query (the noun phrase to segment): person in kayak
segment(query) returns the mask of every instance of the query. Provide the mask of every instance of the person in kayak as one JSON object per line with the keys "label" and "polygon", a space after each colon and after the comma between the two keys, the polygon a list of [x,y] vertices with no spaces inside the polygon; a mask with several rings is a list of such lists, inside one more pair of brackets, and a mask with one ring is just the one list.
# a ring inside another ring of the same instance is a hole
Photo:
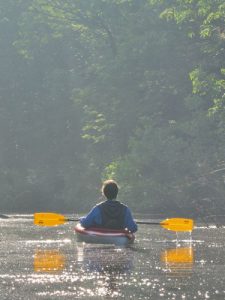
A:
{"label": "person in kayak", "polygon": [[116,230],[127,229],[131,232],[137,232],[137,225],[132,217],[131,210],[125,205],[116,200],[117,196],[119,190],[118,185],[115,180],[108,180],[103,183],[102,188],[102,194],[105,196],[106,200],[96,205],[88,214],[88,215],[79,219],[81,225],[85,228],[95,227],[100,228],[114,229]]}

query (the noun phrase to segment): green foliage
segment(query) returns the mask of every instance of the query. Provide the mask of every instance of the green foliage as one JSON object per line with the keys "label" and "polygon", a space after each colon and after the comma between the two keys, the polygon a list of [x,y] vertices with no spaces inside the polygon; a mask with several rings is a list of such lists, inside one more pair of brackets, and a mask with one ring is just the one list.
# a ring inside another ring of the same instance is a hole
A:
{"label": "green foliage", "polygon": [[82,129],[83,131],[83,136],[82,134],[83,139],[87,139],[88,140],[93,141],[93,143],[98,143],[104,140],[107,130],[113,125],[108,124],[103,114],[97,112],[97,111],[92,110],[91,111],[89,107],[85,105],[84,107],[84,111],[87,115],[88,120],[85,125]]}
{"label": "green foliage", "polygon": [[223,177],[225,121],[224,100],[225,90],[224,41],[225,37],[224,28],[225,6],[223,0],[143,0],[95,0],[91,1],[77,0],[25,0],[17,1],[7,0],[0,3],[0,34],[2,63],[0,81],[1,85],[0,106],[0,143],[1,189],[2,209],[14,210],[54,209],[88,210],[98,195],[102,179],[111,178],[118,180],[120,187],[120,199],[137,211],[162,212],[180,212],[194,209],[205,198],[210,197],[216,207],[220,207],[225,191]]}

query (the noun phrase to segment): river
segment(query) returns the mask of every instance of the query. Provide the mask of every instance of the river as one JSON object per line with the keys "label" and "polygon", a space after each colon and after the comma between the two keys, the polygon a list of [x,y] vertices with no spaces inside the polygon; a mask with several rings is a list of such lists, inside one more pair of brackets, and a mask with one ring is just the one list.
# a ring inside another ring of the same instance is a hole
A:
{"label": "river", "polygon": [[70,223],[56,227],[38,227],[33,225],[32,215],[12,215],[10,219],[0,220],[0,294],[0,300],[8,299],[12,300],[53,299],[127,299],[225,299],[225,228],[208,228],[204,226],[197,226],[191,234],[183,232],[178,234],[164,229],[159,226],[139,225],[134,246],[127,248],[120,248],[112,246],[92,245],[77,243],[73,230],[74,223]]}

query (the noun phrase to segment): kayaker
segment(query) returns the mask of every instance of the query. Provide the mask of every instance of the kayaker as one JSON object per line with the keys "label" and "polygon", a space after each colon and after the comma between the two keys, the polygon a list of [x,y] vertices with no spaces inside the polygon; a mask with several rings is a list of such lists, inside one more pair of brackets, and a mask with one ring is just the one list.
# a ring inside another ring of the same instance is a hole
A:
{"label": "kayaker", "polygon": [[117,196],[119,190],[118,185],[115,180],[108,180],[103,183],[102,188],[102,193],[104,197],[105,195],[106,200],[98,204],[89,212],[87,216],[81,217],[79,221],[83,227],[87,228],[94,227],[120,230],[121,229],[127,229],[131,232],[137,232],[137,225],[132,217],[131,210],[125,205],[116,200]]}

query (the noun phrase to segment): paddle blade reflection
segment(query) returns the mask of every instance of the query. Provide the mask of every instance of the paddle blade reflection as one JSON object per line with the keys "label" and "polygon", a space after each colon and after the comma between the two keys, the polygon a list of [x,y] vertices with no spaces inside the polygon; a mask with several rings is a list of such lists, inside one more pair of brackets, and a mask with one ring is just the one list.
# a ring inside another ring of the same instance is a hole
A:
{"label": "paddle blade reflection", "polygon": [[52,272],[56,272],[61,271],[64,269],[65,265],[65,256],[58,250],[36,250],[34,257],[34,271],[37,272],[48,272],[46,273]]}
{"label": "paddle blade reflection", "polygon": [[161,260],[166,266],[166,272],[171,276],[186,276],[191,274],[192,272],[194,261],[194,256],[192,247],[184,247],[186,248],[181,248],[169,249],[165,250],[161,255]]}

